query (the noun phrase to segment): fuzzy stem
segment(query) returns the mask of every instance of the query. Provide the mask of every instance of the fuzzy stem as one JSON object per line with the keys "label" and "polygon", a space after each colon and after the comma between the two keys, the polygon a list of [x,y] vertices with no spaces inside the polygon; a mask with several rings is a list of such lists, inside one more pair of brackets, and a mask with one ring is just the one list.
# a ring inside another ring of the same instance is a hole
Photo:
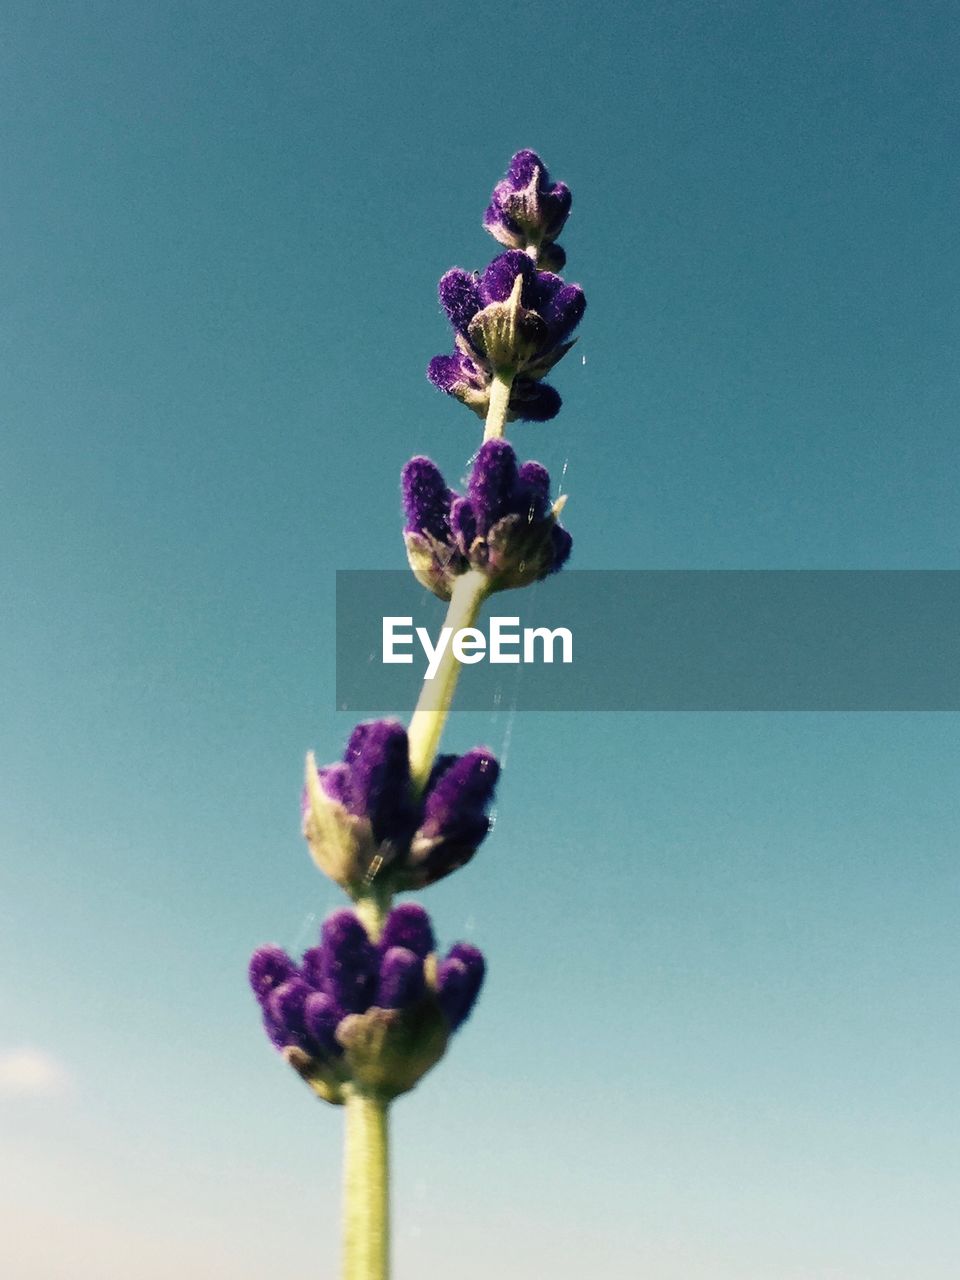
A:
{"label": "fuzzy stem", "polygon": [[[411,776],[414,788],[418,793],[422,792],[429,777],[455,691],[461,664],[454,655],[452,643],[448,643],[434,678],[424,684],[408,730]],[[443,627],[451,629],[452,634],[463,628],[473,626],[488,592],[488,580],[480,571],[471,569],[456,578]]]}
{"label": "fuzzy stem", "polygon": [[502,438],[504,435],[510,396],[514,374],[495,373],[491,384],[488,410],[485,422],[484,441]]}
{"label": "fuzzy stem", "polygon": [[389,1280],[389,1175],[388,1102],[353,1087],[346,1097],[343,1226],[343,1280]]}

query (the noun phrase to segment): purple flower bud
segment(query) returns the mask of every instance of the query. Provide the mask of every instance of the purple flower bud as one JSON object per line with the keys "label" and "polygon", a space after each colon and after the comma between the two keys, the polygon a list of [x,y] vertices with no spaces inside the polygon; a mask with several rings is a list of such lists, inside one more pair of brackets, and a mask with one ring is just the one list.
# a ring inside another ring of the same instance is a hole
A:
{"label": "purple flower bud", "polygon": [[370,1006],[375,991],[377,972],[377,953],[363,925],[353,911],[345,908],[334,913],[324,922],[321,935],[321,973],[323,990],[339,1008],[349,1013],[362,1012]]}
{"label": "purple flower bud", "polygon": [[566,265],[567,259],[566,253],[560,244],[555,242],[550,244],[542,244],[538,258],[538,264],[543,270],[558,273],[562,271]]}
{"label": "purple flower bud", "polygon": [[[466,386],[473,373],[472,365],[460,351],[450,355],[438,355],[432,358],[427,369],[428,378],[440,391],[456,396],[458,388]],[[482,391],[483,387],[479,385],[476,390]]]}
{"label": "purple flower bud", "polygon": [[310,948],[304,952],[300,967],[300,974],[303,978],[314,990],[319,991],[323,989],[323,960],[324,952],[323,947],[318,945]]}
{"label": "purple flower bud", "polygon": [[263,1025],[268,1038],[275,1048],[281,1051],[287,1047],[289,1039],[287,1028],[275,1020],[267,1003],[262,1008],[262,1015]]}
{"label": "purple flower bud", "polygon": [[560,233],[571,208],[571,193],[564,183],[551,184],[547,169],[538,155],[531,150],[522,150],[514,155],[505,179],[497,184],[484,217],[484,227],[501,243],[516,249],[538,248],[551,243]]}
{"label": "purple flower bud", "polygon": [[[367,820],[371,825],[374,838],[379,842],[395,837],[402,838],[410,823],[408,743],[405,729],[399,721],[386,719],[359,723],[353,731],[342,762],[316,770],[326,796],[355,817]],[[302,796],[302,814],[306,819],[311,807],[309,792],[306,788]]]}
{"label": "purple flower bud", "polygon": [[[491,374],[461,352],[450,355],[438,355],[430,361],[427,371],[428,378],[439,390],[456,398],[482,418],[486,416],[489,404]],[[561,398],[553,387],[528,377],[516,377],[509,398],[507,421],[519,420],[545,422],[556,416],[562,404]]]}
{"label": "purple flower bud", "polygon": [[303,827],[312,855],[320,868],[355,897],[366,885],[370,874],[388,869],[391,862],[402,856],[419,822],[419,811],[410,780],[408,742],[405,728],[396,720],[382,720],[360,723],[353,732],[342,762],[318,770],[309,756],[307,782],[302,801]]}
{"label": "purple flower bud", "polygon": [[516,378],[512,386],[509,402],[512,418],[528,421],[541,422],[548,421],[557,416],[562,405],[560,394],[551,385],[528,378]]}
{"label": "purple flower bud", "polygon": [[[403,903],[392,910],[389,914],[380,937],[380,948],[382,953],[393,947],[406,949],[423,959],[435,949],[435,941],[429,917],[424,909],[415,903]],[[457,757],[445,757],[452,760]]]}
{"label": "purple flower bud", "polygon": [[469,500],[462,498],[456,498],[451,506],[449,523],[455,544],[466,557],[478,533],[476,516]]}
{"label": "purple flower bud", "polygon": [[403,843],[408,839],[416,824],[416,815],[410,784],[408,740],[405,728],[398,720],[375,720],[358,724],[352,733],[343,761],[350,767],[353,805],[352,812],[370,821],[375,841],[379,844],[391,840]]}
{"label": "purple flower bud", "polygon": [[447,487],[439,470],[429,458],[419,456],[411,459],[403,468],[402,477],[403,504],[407,517],[407,530],[428,533],[442,542],[449,537],[449,518],[450,506],[453,495]]}
{"label": "purple flower bud", "polygon": [[[529,462],[518,469],[514,449],[503,439],[491,439],[482,445],[473,464],[466,499],[452,494],[447,523],[449,532],[443,541],[427,529],[407,528],[405,539],[409,561],[418,580],[443,599],[449,599],[455,579],[469,567],[480,570],[489,578],[492,590],[523,586],[557,571],[569,556],[573,539],[557,525],[557,510],[550,505],[548,472],[539,463]],[[433,484],[444,484],[438,472]]]}
{"label": "purple flower bud", "polygon": [[465,332],[470,321],[482,305],[476,275],[460,268],[453,268],[441,278],[438,288],[439,299],[451,322],[456,330]]}
{"label": "purple flower bud", "polygon": [[488,371],[481,368],[463,352],[459,351],[450,356],[438,355],[430,361],[427,371],[428,378],[438,389],[458,399],[482,418],[486,415],[489,402],[490,375]]}
{"label": "purple flower bud", "polygon": [[452,547],[451,536],[452,504],[457,497],[446,486],[442,476],[432,461],[423,457],[414,457],[404,467],[401,480],[406,521],[404,538],[409,560],[417,579],[431,591],[451,573],[465,571],[466,562],[451,565]]}
{"label": "purple flower bud", "polygon": [[282,1041],[282,1046],[293,1045],[305,1048],[306,1029],[303,1016],[304,1004],[312,989],[300,978],[294,977],[271,991],[265,1002],[265,1012],[268,1024],[268,1034],[273,1028]]}
{"label": "purple flower bud", "polygon": [[385,951],[381,962],[376,996],[374,1002],[377,1007],[388,1009],[407,1008],[422,998],[425,991],[423,959],[412,951],[400,946],[392,946]]}
{"label": "purple flower bud", "polygon": [[477,292],[481,306],[496,302],[504,302],[510,297],[518,275],[522,277],[521,301],[532,300],[532,292],[536,286],[537,271],[532,261],[525,253],[515,250],[498,255],[487,267],[480,278]]}
{"label": "purple flower bud", "polygon": [[341,1051],[336,1039],[337,1026],[344,1015],[329,996],[323,993],[314,991],[307,996],[303,1005],[302,1015],[305,1031],[309,1041],[308,1051],[314,1054],[333,1056],[337,1056]]}
{"label": "purple flower bud", "polygon": [[[580,285],[568,284],[556,289],[545,303],[541,313],[549,332],[551,343],[556,346],[567,340],[582,318],[586,307],[585,295]],[[558,281],[560,277],[552,277]]]}
{"label": "purple flower bud", "polygon": [[[410,780],[408,739],[404,727],[394,720],[364,722],[354,729],[343,763],[318,770],[309,757],[304,829],[313,856],[322,869],[355,896],[362,896],[374,874],[395,889],[419,887],[425,883],[422,861],[423,825],[431,788],[427,787],[422,795],[415,794]],[[327,990],[345,1010],[355,1011],[355,1001],[329,988],[327,937],[320,946],[305,953],[303,977],[316,989]],[[462,571],[467,563],[448,534],[447,544],[431,539],[443,561],[443,573]],[[473,824],[469,857],[484,835]],[[356,923],[329,927],[352,930],[354,938],[362,942]],[[280,964],[278,982],[290,975],[276,956],[271,963]],[[309,780],[311,768],[315,779],[311,788]],[[344,914],[349,921],[354,919],[349,911]],[[408,539],[422,536],[411,532]],[[373,993],[366,991],[368,1004]]]}
{"label": "purple flower bud", "polygon": [[257,949],[253,954],[249,966],[249,982],[258,1000],[262,1004],[274,989],[295,976],[297,971],[294,963],[282,949],[273,945],[267,945]]}
{"label": "purple flower bud", "polygon": [[519,492],[527,495],[528,509],[528,520],[542,519],[550,503],[550,478],[546,468],[534,461],[529,461],[521,466],[518,473]]}
{"label": "purple flower bud", "polygon": [[468,491],[469,500],[476,519],[478,532],[484,536],[496,521],[509,514],[517,488],[518,473],[515,453],[509,443],[501,439],[492,439],[483,444],[477,455],[469,480]]}
{"label": "purple flower bud", "polygon": [[[342,806],[350,813],[356,813],[358,807],[355,797],[350,768],[341,761],[319,771],[318,775],[324,792],[333,800]],[[308,792],[304,787],[301,808],[302,816],[306,817],[310,804]]]}
{"label": "purple flower bud", "polygon": [[485,962],[481,952],[470,944],[458,943],[452,948],[447,957],[439,966],[437,980],[437,999],[452,1031],[456,1031],[468,1017],[477,999],[485,974]]}
{"label": "purple flower bud", "polygon": [[[444,1053],[451,1034],[467,1016],[482,982],[484,964],[479,952],[467,944],[457,944],[439,967],[432,955],[435,937],[427,914],[415,904],[404,904],[389,912],[378,947],[372,943],[360,918],[348,910],[336,911],[321,927],[321,944],[305,953],[300,972],[278,947],[259,948],[250,962],[251,981],[262,1003],[264,1024],[269,1037],[288,1062],[321,1098],[342,1104],[351,1085],[380,1091],[387,1098],[410,1090]],[[480,798],[467,770],[460,789],[475,807]],[[459,767],[456,756],[445,758],[439,775],[446,777]],[[293,975],[272,986],[278,977],[291,970]]]}
{"label": "purple flower bud", "polygon": [[[443,276],[439,293],[456,332],[457,351],[451,356],[435,356],[428,368],[428,377],[438,388],[458,398],[482,416],[486,411],[494,374],[538,381],[566,354],[572,344],[571,335],[585,312],[585,296],[579,285],[565,283],[559,275],[537,270],[527,253],[512,250],[495,258],[478,278],[458,268]],[[514,404],[512,397],[507,417],[525,417],[522,396]]]}
{"label": "purple flower bud", "polygon": [[530,149],[523,149],[512,155],[506,179],[507,184],[513,189],[519,190],[540,178],[546,184],[549,180],[549,176],[543,163],[538,154]]}
{"label": "purple flower bud", "polygon": [[491,753],[477,748],[461,757],[441,757],[435,766],[426,792],[424,820],[411,846],[411,888],[435,882],[463,866],[471,859],[490,829],[490,821],[486,812],[492,800],[499,773],[499,765]]}
{"label": "purple flower bud", "polygon": [[475,837],[478,832],[485,834],[490,825],[485,812],[492,800],[499,775],[499,765],[495,757],[485,749],[477,748],[458,758],[453,758],[449,766],[439,772],[426,796],[425,815],[420,832],[429,835],[442,835],[446,838]]}

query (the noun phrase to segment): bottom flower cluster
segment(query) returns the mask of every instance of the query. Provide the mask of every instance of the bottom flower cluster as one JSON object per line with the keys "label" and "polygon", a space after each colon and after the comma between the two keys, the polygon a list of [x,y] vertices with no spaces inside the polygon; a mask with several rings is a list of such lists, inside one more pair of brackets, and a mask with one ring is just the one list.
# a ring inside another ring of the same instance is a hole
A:
{"label": "bottom flower cluster", "polygon": [[348,908],[333,913],[322,926],[320,944],[307,950],[298,966],[279,946],[263,946],[253,953],[249,970],[250,982],[262,1010],[265,1028],[271,1041],[320,1097],[341,1104],[350,1085],[390,1098],[407,1091],[442,1057],[450,1035],[469,1017],[483,981],[485,965],[481,951],[467,943],[456,943],[442,960],[436,955],[433,931],[425,910],[414,904],[403,904],[389,913],[378,943],[373,942],[360,918]]}

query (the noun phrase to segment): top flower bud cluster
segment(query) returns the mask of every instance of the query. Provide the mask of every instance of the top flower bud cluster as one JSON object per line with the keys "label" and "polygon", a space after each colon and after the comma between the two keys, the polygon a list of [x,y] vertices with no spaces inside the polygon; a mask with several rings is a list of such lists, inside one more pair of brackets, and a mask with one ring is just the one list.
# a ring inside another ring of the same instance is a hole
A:
{"label": "top flower bud cluster", "polygon": [[508,249],[479,274],[454,267],[440,279],[439,299],[455,331],[455,353],[437,356],[429,363],[428,378],[441,390],[453,396],[484,418],[489,411],[492,383],[498,379],[510,384],[506,420],[546,421],[556,416],[562,404],[557,391],[541,380],[574,344],[571,335],[585,312],[585,295],[578,284],[566,284],[558,274],[567,257],[556,241],[572,205],[570,190],[562,183],[551,184],[546,167],[534,151],[524,150],[514,155],[506,178],[496,185],[484,218],[485,228]]}

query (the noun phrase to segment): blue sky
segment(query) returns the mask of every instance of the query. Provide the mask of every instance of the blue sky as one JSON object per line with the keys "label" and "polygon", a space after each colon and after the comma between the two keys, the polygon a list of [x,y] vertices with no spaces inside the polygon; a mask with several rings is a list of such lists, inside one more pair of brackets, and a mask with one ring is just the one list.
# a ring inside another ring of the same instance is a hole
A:
{"label": "blue sky", "polygon": [[[448,266],[482,267],[495,249],[478,224],[489,190],[518,146],[535,146],[574,191],[568,270],[590,299],[579,347],[555,373],[566,406],[554,424],[517,427],[515,445],[562,475],[579,568],[958,568],[957,441],[960,244],[956,232],[956,10],[946,3],[820,3],[431,5],[68,4],[8,4],[0,21],[0,145],[3,157],[0,320],[2,707],[0,954],[7,976],[0,1029],[0,1257],[11,1280],[161,1280],[337,1272],[340,1114],[313,1101],[262,1039],[243,969],[257,943],[302,947],[338,897],[310,865],[297,829],[303,752],[337,757],[350,724],[332,711],[334,570],[402,567],[398,470],[422,451],[457,476],[478,441],[473,416],[431,389],[422,369],[449,342],[434,286]],[[507,756],[495,831],[472,866],[424,896],[443,940],[475,939],[491,965],[483,1001],[440,1068],[396,1109],[396,1275],[568,1279],[589,1271],[624,1280],[953,1280],[960,1266],[957,935],[960,727],[954,715],[536,715],[455,716],[445,742],[456,751],[483,741]]]}

